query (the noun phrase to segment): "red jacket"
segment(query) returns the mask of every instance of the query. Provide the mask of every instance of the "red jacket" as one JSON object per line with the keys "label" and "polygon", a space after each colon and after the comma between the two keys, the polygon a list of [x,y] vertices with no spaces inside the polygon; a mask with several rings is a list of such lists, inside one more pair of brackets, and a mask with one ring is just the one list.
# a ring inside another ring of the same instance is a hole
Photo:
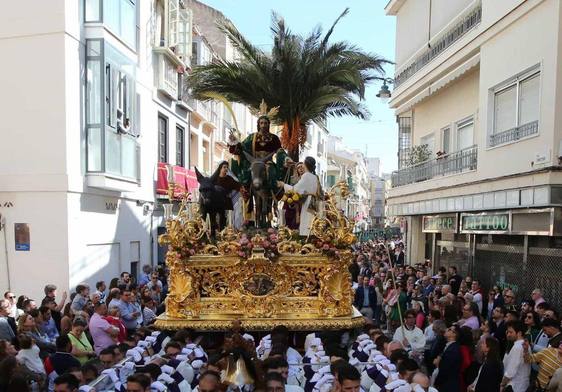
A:
{"label": "red jacket", "polygon": [[103,319],[107,321],[113,326],[118,328],[119,329],[119,333],[117,338],[119,343],[122,343],[127,337],[127,332],[125,327],[121,320],[110,316],[103,317]]}

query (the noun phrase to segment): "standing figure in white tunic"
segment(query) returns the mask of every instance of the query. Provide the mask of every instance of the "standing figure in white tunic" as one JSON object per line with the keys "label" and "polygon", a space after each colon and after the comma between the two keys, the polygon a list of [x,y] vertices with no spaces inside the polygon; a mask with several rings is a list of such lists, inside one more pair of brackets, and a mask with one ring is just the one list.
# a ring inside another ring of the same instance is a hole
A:
{"label": "standing figure in white tunic", "polygon": [[312,198],[319,195],[320,187],[319,179],[315,173],[316,163],[315,159],[311,157],[305,157],[304,164],[305,171],[304,173],[296,184],[292,186],[281,181],[278,181],[278,187],[283,187],[285,191],[292,191],[307,197],[302,205],[300,217],[299,234],[302,236],[309,236],[311,225],[314,218],[315,214],[308,211]]}

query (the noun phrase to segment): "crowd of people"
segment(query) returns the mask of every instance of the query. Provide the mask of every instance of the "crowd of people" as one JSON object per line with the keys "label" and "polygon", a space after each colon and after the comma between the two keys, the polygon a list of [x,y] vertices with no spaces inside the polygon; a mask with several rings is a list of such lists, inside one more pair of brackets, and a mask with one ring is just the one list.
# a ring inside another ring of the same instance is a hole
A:
{"label": "crowd of people", "polygon": [[266,335],[245,331],[237,324],[226,334],[195,334],[193,330],[160,331],[153,327],[156,317],[164,311],[167,282],[165,269],[145,266],[137,281],[126,271],[107,285],[99,281],[93,291],[87,284],[79,284],[70,296],[65,293],[59,296],[54,285],[45,285],[42,302],[8,291],[0,302],[0,391],[141,391],[340,392],[414,392],[562,391],[562,337],[559,315],[537,288],[518,304],[511,288],[492,287],[485,293],[478,280],[459,274],[454,266],[432,273],[430,261],[413,265],[406,264],[404,246],[398,239],[391,241],[370,241],[356,245],[350,271],[355,292],[354,305],[364,315],[366,322],[363,330],[315,332],[305,336],[280,325]]}
{"label": "crowd of people", "polygon": [[559,313],[544,299],[540,287],[529,293],[518,293],[520,297],[526,295],[518,304],[513,288],[493,286],[486,293],[477,279],[459,274],[455,266],[442,267],[433,275],[430,260],[413,265],[404,265],[404,245],[400,241],[389,243],[371,241],[355,247],[355,261],[350,267],[355,289],[354,305],[366,317],[373,328],[382,327],[386,335],[402,346],[431,379],[432,385],[440,391],[513,391],[518,392],[562,389],[562,335]]}

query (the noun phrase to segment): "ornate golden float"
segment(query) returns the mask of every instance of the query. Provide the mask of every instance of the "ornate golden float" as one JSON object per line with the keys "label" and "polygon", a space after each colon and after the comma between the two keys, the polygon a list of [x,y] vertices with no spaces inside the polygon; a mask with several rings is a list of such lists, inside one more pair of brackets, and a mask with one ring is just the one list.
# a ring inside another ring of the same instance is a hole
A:
{"label": "ornate golden float", "polygon": [[175,217],[168,210],[166,223],[167,233],[159,237],[159,243],[168,246],[166,261],[169,271],[169,293],[166,299],[166,313],[157,318],[156,326],[165,329],[193,328],[197,330],[216,331],[231,329],[233,321],[238,320],[246,330],[269,330],[281,323],[292,330],[345,329],[359,327],[365,322],[360,313],[352,306],[353,294],[348,266],[351,261],[350,245],[355,242],[351,224],[340,211],[336,199],[346,198],[349,192],[345,182],[340,182],[327,193],[326,201],[318,203],[318,213],[313,222],[310,236],[303,240],[286,227],[246,233],[236,231],[230,225],[220,233],[215,244],[209,240],[209,225],[201,219],[194,205],[184,198]]}

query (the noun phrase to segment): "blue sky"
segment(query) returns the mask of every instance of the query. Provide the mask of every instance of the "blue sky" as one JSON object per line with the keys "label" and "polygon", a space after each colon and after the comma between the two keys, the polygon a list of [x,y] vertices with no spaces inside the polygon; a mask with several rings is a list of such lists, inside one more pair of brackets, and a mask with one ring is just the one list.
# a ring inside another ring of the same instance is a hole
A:
{"label": "blue sky", "polygon": [[[350,7],[350,12],[338,25],[331,40],[351,42],[368,52],[374,53],[394,61],[395,18],[384,15],[385,0],[200,0],[204,3],[223,12],[251,42],[266,49],[271,45],[270,23],[272,9],[284,17],[291,30],[297,33],[306,34],[319,24],[326,30],[346,7]],[[383,172],[388,172],[396,169],[397,131],[393,112],[375,96],[381,85],[376,83],[367,88],[366,103],[371,113],[371,120],[365,121],[350,117],[331,119],[328,124],[331,133],[343,137],[346,144],[363,152],[367,151],[367,156],[380,158]],[[389,67],[386,72],[389,77],[393,75],[393,68]]]}

